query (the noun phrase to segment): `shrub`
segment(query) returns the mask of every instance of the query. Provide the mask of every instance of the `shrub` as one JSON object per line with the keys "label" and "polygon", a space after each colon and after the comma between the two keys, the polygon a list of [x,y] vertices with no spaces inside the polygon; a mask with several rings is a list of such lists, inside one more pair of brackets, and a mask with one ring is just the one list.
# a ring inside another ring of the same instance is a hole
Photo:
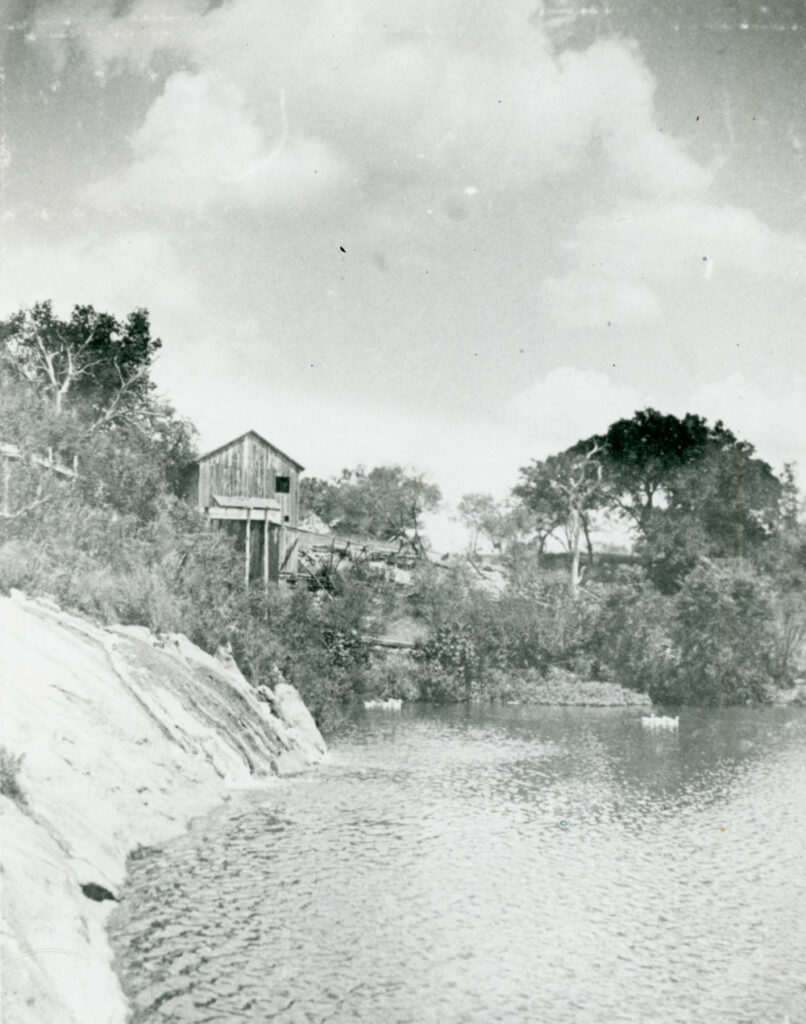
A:
{"label": "shrub", "polygon": [[383,699],[397,698],[407,701],[422,700],[422,669],[415,659],[407,654],[390,653],[376,655],[366,678],[366,689],[362,695],[366,698]]}
{"label": "shrub", "polygon": [[781,671],[776,665],[777,639],[775,609],[770,581],[745,562],[737,560],[722,564],[703,562],[687,576],[674,600],[674,615],[671,625],[671,635],[676,651],[674,670],[665,681],[655,683],[649,694],[659,702],[720,705],[768,699],[769,685]]}
{"label": "shrub", "polygon": [[25,806],[27,802],[25,795],[20,786],[18,778],[24,755],[13,756],[5,747],[0,747],[0,793],[8,797],[21,806]]}
{"label": "shrub", "polygon": [[428,685],[429,693],[436,686],[441,695],[455,694],[454,699],[471,699],[494,690],[493,679],[508,671],[535,670],[544,674],[552,665],[585,677],[591,673],[595,659],[595,625],[598,606],[595,599],[583,591],[576,597],[570,595],[567,582],[551,578],[526,597],[522,591],[510,592],[499,598],[478,590],[445,596],[441,613],[432,621],[429,639],[419,648],[418,656],[424,662],[440,669],[436,684]]}
{"label": "shrub", "polygon": [[435,703],[451,703],[468,701],[479,698],[484,685],[481,679],[466,676],[455,668],[441,664],[437,661],[427,659],[421,652],[416,652],[412,680],[416,688],[420,700]]}
{"label": "shrub", "polygon": [[[406,598],[371,561],[327,568],[313,593],[306,587],[244,590],[241,559],[227,536],[211,528],[194,509],[173,496],[191,439],[190,430],[169,411],[152,406],[147,422],[165,427],[133,436],[118,425],[90,446],[70,417],[52,423],[41,409],[34,416],[24,400],[28,391],[0,407],[0,425],[11,440],[39,451],[61,439],[91,455],[78,483],[61,483],[26,515],[0,522],[0,590],[19,589],[55,597],[61,605],[103,620],[139,624],[158,632],[181,632],[210,652],[227,643],[250,682],[272,684],[279,668],[298,688],[321,726],[336,718],[339,707],[359,697],[399,697],[441,701],[505,699],[560,671],[564,693],[580,678],[613,681],[665,701],[713,704],[765,699],[770,680],[783,684],[792,678],[795,655],[803,640],[803,582],[806,577],[806,540],[797,525],[756,553],[757,568],[741,562],[701,565],[685,575],[697,549],[689,536],[685,563],[675,564],[674,587],[630,568],[605,581],[588,576],[588,585],[571,594],[563,567],[527,546],[509,550],[510,586],[501,595],[485,591],[469,566],[422,564],[415,570]],[[373,653],[371,641],[400,612],[428,625],[428,637],[411,659],[385,660]],[[15,508],[39,494],[42,477],[28,462],[20,462],[9,499]],[[663,565],[672,566],[679,537],[669,532],[671,549]]]}
{"label": "shrub", "polygon": [[595,624],[595,639],[591,645],[594,656],[593,677],[618,683],[630,689],[646,693],[661,687],[674,667],[674,654],[670,631],[673,608],[672,601],[657,590],[640,570],[623,570],[616,574],[615,582],[601,591],[601,599]]}
{"label": "shrub", "polygon": [[38,545],[25,539],[15,538],[0,545],[0,592],[7,593],[14,588],[26,591],[38,592],[43,566],[42,554]]}

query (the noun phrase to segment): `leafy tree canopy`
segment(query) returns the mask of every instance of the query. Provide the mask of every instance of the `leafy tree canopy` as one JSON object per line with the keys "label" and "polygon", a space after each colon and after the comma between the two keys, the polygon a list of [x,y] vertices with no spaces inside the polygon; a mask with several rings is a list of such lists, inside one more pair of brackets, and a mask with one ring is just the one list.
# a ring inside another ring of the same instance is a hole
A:
{"label": "leafy tree canopy", "polygon": [[648,408],[615,423],[604,434],[578,442],[570,451],[580,454],[596,445],[603,476],[602,500],[634,523],[639,533],[639,546],[652,566],[656,581],[668,589],[702,557],[740,556],[776,531],[781,518],[784,487],[769,465],[756,457],[753,445],[739,439],[719,421],[713,427],[701,416],[688,414],[681,419]]}
{"label": "leafy tree canopy", "polygon": [[487,537],[493,544],[499,543],[503,516],[502,510],[491,494],[485,493],[470,493],[464,495],[457,506],[458,518],[467,529],[471,531],[470,551],[475,553],[480,537]]}
{"label": "leafy tree canopy", "polygon": [[723,452],[750,458],[754,451],[752,446],[740,440],[719,421],[711,427],[702,416],[688,414],[682,419],[650,409],[637,412],[631,419],[622,419],[611,425],[605,434],[579,441],[570,451],[584,453],[594,444],[600,449],[600,460],[605,468],[610,499],[640,526],[644,518],[658,503],[665,504],[682,468],[698,465],[706,458]]}
{"label": "leafy tree canopy", "polygon": [[[124,322],[86,306],[76,306],[69,320],[58,319],[48,301],[0,322],[0,442],[17,446],[31,456],[51,455],[70,466],[76,456],[79,472],[73,487],[74,498],[89,507],[106,509],[146,519],[154,515],[161,495],[180,492],[185,469],[195,453],[195,431],[191,424],[177,415],[172,406],[156,397],[149,370],[161,342],[151,337],[147,312],[137,309]],[[8,506],[21,510],[55,499],[52,475],[30,471],[30,464],[17,463],[13,481],[21,492]]]}
{"label": "leafy tree canopy", "polygon": [[384,540],[401,539],[411,531],[418,536],[421,530],[423,513],[437,509],[442,495],[436,485],[427,483],[421,475],[413,474],[396,465],[376,467],[368,472],[362,467],[343,471],[340,477],[327,481],[316,478],[304,478],[301,483],[301,513],[314,512],[333,529],[344,534],[352,534]]}
{"label": "leafy tree canopy", "polygon": [[151,336],[148,312],[136,309],[123,322],[106,313],[99,313],[91,306],[75,306],[69,319],[62,319],[54,313],[51,302],[45,301],[20,310],[0,323],[0,358],[8,371],[30,384],[48,403],[57,416],[69,409],[79,415],[85,428],[91,431],[131,415],[147,398],[153,386],[149,374],[154,357],[161,345],[160,340]]}
{"label": "leafy tree canopy", "polygon": [[534,460],[530,466],[521,468],[521,480],[513,492],[533,514],[536,529],[541,539],[541,548],[547,538],[560,526],[564,529],[571,558],[571,583],[574,588],[581,582],[580,557],[580,541],[583,534],[591,551],[589,530],[591,514],[605,503],[602,465],[599,459],[600,446],[596,439],[540,461]]}

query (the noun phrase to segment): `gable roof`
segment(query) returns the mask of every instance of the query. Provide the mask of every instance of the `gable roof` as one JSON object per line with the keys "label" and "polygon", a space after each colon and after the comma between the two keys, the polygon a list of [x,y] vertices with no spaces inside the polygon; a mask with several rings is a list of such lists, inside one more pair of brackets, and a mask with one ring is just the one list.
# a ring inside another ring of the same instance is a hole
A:
{"label": "gable roof", "polygon": [[197,464],[225,450],[240,442],[248,436],[252,436],[290,463],[300,471],[305,470],[303,466],[265,438],[256,431],[251,429],[226,443],[199,456],[194,460]]}

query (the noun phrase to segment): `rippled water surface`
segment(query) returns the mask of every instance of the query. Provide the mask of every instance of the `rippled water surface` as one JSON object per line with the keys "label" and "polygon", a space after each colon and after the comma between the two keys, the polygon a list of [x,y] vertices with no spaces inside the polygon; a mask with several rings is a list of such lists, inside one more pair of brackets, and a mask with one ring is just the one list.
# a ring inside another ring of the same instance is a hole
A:
{"label": "rippled water surface", "polygon": [[596,1022],[806,1023],[806,712],[796,708],[684,713],[677,734],[642,731],[638,710],[511,708],[420,710],[367,714],[332,738],[329,762],[314,773],[241,798],[164,849],[144,851],[130,862],[129,890],[113,923],[113,938],[135,1022],[333,1022],[462,1024]]}

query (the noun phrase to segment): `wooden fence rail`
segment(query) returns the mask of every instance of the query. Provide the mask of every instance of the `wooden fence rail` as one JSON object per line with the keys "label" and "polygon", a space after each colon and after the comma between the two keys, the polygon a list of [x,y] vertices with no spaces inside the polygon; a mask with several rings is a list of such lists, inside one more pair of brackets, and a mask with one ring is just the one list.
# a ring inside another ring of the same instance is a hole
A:
{"label": "wooden fence rail", "polygon": [[11,463],[24,461],[64,478],[74,480],[78,477],[78,459],[74,456],[72,468],[54,459],[53,451],[50,447],[46,456],[23,452],[18,445],[0,442],[0,459],[3,465],[2,476],[2,489],[0,495],[0,521],[13,521],[29,514],[52,499],[53,494],[45,493],[45,477],[40,475],[35,495],[24,504],[12,511],[10,499],[12,476]]}
{"label": "wooden fence rail", "polygon": [[[31,463],[67,478],[74,479],[78,477],[78,457],[74,455],[72,467],[59,462],[54,459],[52,448],[49,448],[47,456],[32,454],[26,456]],[[20,460],[26,457],[17,445],[0,442],[0,457],[10,460]]]}

